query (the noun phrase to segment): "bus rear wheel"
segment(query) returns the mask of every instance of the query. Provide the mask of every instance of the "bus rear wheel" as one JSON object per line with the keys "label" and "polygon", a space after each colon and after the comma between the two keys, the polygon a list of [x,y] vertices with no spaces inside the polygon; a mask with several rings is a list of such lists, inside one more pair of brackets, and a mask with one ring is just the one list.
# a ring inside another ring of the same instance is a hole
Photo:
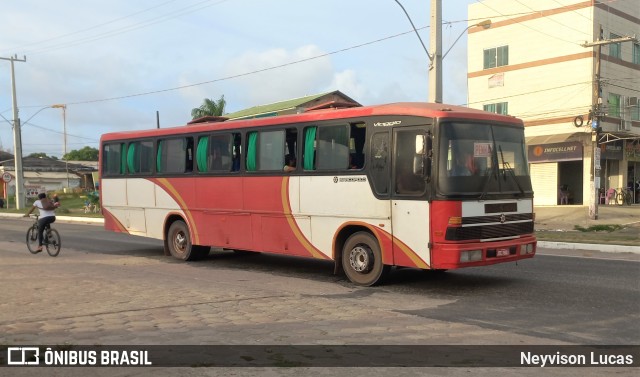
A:
{"label": "bus rear wheel", "polygon": [[366,286],[372,286],[381,282],[388,271],[390,267],[383,264],[381,249],[375,237],[369,233],[365,232],[357,232],[350,236],[345,243],[342,252],[342,267],[350,281],[357,285]]}
{"label": "bus rear wheel", "polygon": [[210,247],[193,245],[190,236],[189,230],[184,221],[178,220],[171,224],[167,236],[167,245],[172,256],[179,259],[186,261],[196,260],[206,256],[210,252]]}

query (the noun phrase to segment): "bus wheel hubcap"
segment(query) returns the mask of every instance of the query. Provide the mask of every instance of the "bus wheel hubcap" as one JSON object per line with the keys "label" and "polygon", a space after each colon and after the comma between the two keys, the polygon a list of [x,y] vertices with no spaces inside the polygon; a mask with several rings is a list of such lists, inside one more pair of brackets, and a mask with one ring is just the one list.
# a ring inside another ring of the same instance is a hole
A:
{"label": "bus wheel hubcap", "polygon": [[349,257],[350,265],[354,271],[362,273],[367,272],[371,269],[371,265],[373,261],[373,254],[370,249],[364,246],[360,245],[352,249]]}
{"label": "bus wheel hubcap", "polygon": [[186,238],[184,234],[180,233],[177,233],[175,239],[175,243],[176,247],[180,250],[184,250],[186,242]]}

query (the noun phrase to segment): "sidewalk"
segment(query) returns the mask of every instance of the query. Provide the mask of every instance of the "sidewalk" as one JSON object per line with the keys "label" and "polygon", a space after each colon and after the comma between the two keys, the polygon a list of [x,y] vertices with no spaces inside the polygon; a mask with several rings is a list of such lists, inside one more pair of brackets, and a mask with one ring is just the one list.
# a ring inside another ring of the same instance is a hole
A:
{"label": "sidewalk", "polygon": [[[556,238],[566,240],[571,240],[584,238],[587,242],[559,242],[546,240],[538,242],[538,247],[558,249],[573,249],[616,252],[627,252],[640,253],[640,242],[635,243],[635,246],[628,244],[630,240],[638,239],[640,232],[640,205],[623,206],[611,205],[599,205],[598,210],[598,220],[589,219],[588,206],[570,205],[563,206],[543,206],[535,207],[535,228],[539,238]],[[611,233],[601,232],[582,233],[575,230],[575,226],[586,228],[598,225],[620,225],[626,228]],[[626,239],[627,245],[619,245],[621,239]]]}

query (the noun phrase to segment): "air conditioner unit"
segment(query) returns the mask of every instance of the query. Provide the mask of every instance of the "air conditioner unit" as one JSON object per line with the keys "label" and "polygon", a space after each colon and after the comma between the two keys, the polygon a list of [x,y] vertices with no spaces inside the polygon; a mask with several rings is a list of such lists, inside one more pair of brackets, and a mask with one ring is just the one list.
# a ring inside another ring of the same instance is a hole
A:
{"label": "air conditioner unit", "polygon": [[632,107],[637,106],[638,104],[638,97],[628,97],[627,100],[627,106]]}

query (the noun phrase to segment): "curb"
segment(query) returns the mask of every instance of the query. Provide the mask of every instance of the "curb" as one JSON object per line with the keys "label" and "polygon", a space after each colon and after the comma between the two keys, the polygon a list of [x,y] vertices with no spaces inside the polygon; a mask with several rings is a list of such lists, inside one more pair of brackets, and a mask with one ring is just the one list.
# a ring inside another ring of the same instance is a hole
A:
{"label": "curb", "polygon": [[595,244],[573,243],[546,241],[538,241],[536,245],[540,248],[559,249],[580,250],[599,251],[603,252],[622,253],[633,253],[640,254],[640,246],[617,245],[603,244]]}
{"label": "curb", "polygon": [[[99,224],[104,224],[104,218],[79,217],[73,216],[60,216],[56,215],[56,221],[75,223]],[[25,214],[7,213],[0,213],[0,217],[17,218],[22,218]]]}

